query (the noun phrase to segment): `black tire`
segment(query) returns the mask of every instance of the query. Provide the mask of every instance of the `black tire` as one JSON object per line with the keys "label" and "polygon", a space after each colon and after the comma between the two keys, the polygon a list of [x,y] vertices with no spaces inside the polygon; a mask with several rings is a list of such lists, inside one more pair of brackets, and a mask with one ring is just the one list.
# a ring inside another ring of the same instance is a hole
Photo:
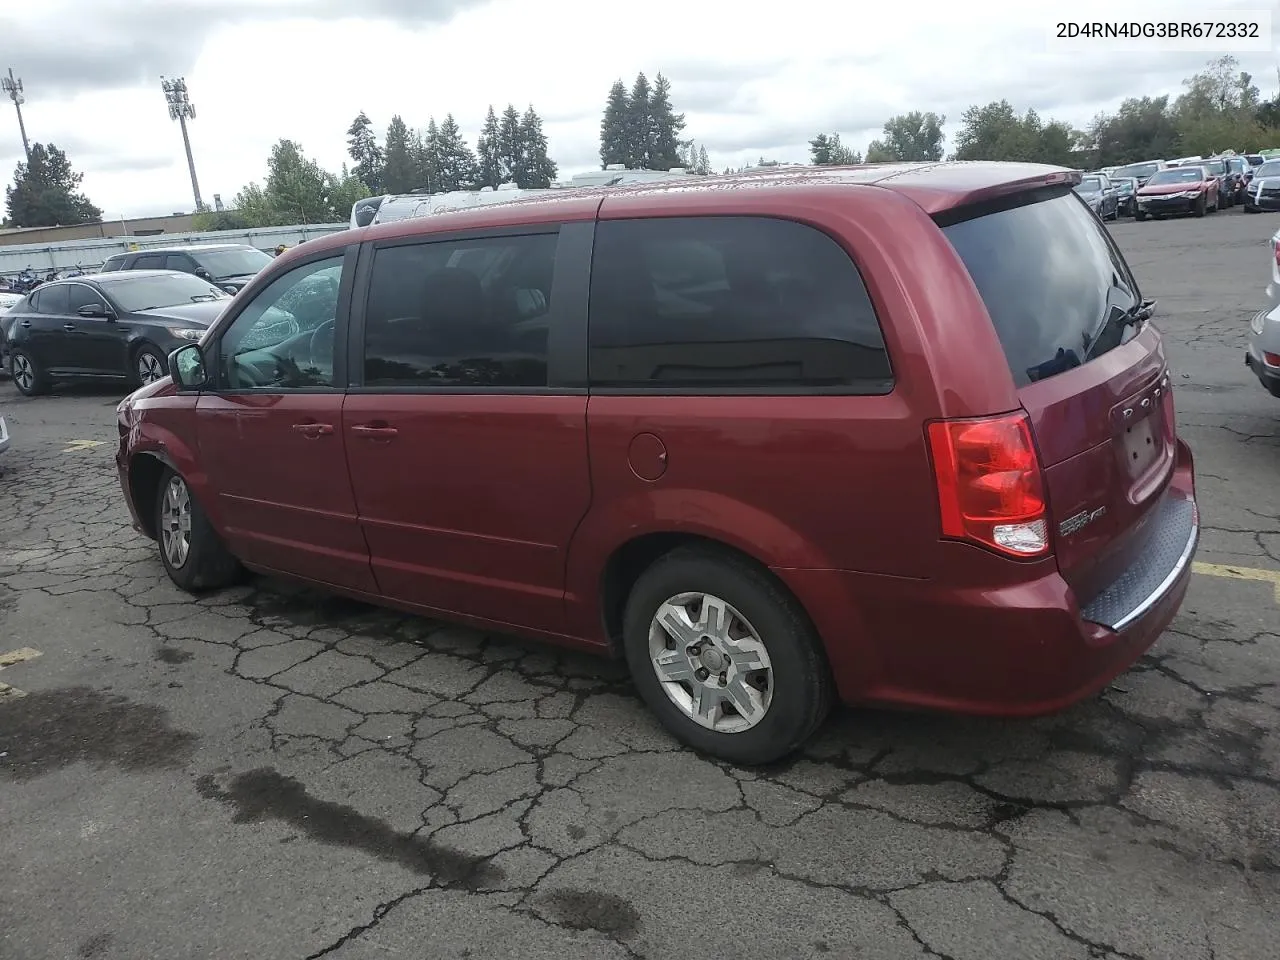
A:
{"label": "black tire", "polygon": [[1136,210],[1134,216],[1136,221],[1141,222],[1146,220],[1148,216],[1146,212],[1141,210]]}
{"label": "black tire", "polygon": [[144,364],[150,369],[159,370],[159,375],[158,379],[168,375],[167,368],[167,357],[157,348],[149,344],[145,344],[134,353],[129,372],[129,381],[134,388],[153,382],[148,376],[144,376]]}
{"label": "black tire", "polygon": [[[735,763],[755,765],[773,762],[793,752],[810,737],[829,712],[834,696],[833,683],[821,644],[802,609],[768,573],[733,552],[703,547],[680,548],[660,558],[638,578],[627,600],[623,623],[624,648],[635,685],[664,727],[678,739],[697,750]],[[757,724],[739,732],[718,732],[696,722],[671,700],[658,678],[649,651],[649,627],[659,608],[668,600],[681,593],[706,593],[720,598],[750,622],[768,654],[772,669],[771,701]]]}
{"label": "black tire", "polygon": [[1195,217],[1202,217],[1206,215],[1207,201],[1205,197],[1201,196],[1197,202],[1193,212]]}
{"label": "black tire", "polygon": [[[162,474],[153,509],[156,537],[162,563],[171,580],[181,589],[194,593],[219,589],[235,583],[241,576],[243,571],[238,561],[228,550],[212,526],[194,494],[187,488],[185,479],[167,467]],[[171,556],[165,536],[167,524],[166,499],[175,481],[185,492],[189,509],[188,547],[185,557]]]}
{"label": "black tire", "polygon": [[19,349],[12,349],[10,353],[10,374],[17,389],[25,396],[32,397],[44,394],[49,391],[51,384],[47,374],[39,363],[26,351]]}

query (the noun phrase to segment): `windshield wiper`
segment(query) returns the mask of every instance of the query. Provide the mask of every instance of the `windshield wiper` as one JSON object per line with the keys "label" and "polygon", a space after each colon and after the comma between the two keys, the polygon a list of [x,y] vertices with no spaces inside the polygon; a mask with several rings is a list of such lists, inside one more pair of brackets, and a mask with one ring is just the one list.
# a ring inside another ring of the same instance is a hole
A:
{"label": "windshield wiper", "polygon": [[1153,316],[1157,303],[1155,299],[1147,299],[1133,305],[1129,310],[1122,313],[1111,313],[1088,341],[1085,352],[1085,361],[1093,357],[1099,344],[1109,339],[1112,334],[1117,338],[1117,345],[1125,327],[1141,325]]}

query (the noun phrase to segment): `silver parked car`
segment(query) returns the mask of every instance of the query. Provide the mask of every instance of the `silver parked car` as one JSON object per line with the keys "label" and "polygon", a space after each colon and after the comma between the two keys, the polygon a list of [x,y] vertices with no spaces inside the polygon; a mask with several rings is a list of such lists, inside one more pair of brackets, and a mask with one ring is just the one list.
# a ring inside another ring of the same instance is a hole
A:
{"label": "silver parked car", "polygon": [[1246,351],[1246,363],[1262,384],[1273,396],[1280,397],[1280,229],[1270,239],[1271,269],[1271,281],[1267,287],[1268,305],[1254,316],[1251,322]]}

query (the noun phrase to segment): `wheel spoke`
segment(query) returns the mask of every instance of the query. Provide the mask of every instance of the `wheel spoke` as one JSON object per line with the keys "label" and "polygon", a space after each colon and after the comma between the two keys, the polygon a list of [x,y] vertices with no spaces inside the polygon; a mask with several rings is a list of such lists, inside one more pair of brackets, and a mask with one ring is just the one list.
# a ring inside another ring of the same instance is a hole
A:
{"label": "wheel spoke", "polygon": [[665,651],[654,659],[654,666],[660,680],[667,682],[693,682],[695,678],[695,669],[683,647],[673,650]]}
{"label": "wheel spoke", "polygon": [[700,633],[709,636],[718,641],[727,639],[730,622],[732,618],[724,601],[716,597],[706,595],[702,599],[699,621],[697,626]]}
{"label": "wheel spoke", "polygon": [[717,691],[703,684],[697,684],[694,689],[692,696],[692,717],[701,725],[714,728],[720,708],[721,694]]}
{"label": "wheel spoke", "polygon": [[741,674],[732,678],[724,689],[726,698],[744,720],[754,722],[763,715],[764,707],[764,700],[761,692],[747,683]]}
{"label": "wheel spoke", "polygon": [[680,648],[697,642],[700,636],[697,627],[692,621],[685,607],[668,600],[659,609],[656,620]]}

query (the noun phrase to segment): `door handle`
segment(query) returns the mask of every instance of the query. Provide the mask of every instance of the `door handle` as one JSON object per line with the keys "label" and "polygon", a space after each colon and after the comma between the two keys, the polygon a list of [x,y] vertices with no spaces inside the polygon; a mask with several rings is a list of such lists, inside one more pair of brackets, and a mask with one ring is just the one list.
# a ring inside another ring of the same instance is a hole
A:
{"label": "door handle", "polygon": [[71,323],[67,323],[63,325],[63,329],[67,331],[73,331],[76,329],[76,325]]}
{"label": "door handle", "polygon": [[366,425],[356,425],[352,427],[352,432],[367,439],[374,440],[390,439],[398,435],[398,430],[390,426]]}
{"label": "door handle", "polygon": [[330,435],[334,433],[334,427],[330,424],[311,422],[293,424],[292,429],[303,434],[306,438],[317,438],[321,436]]}
{"label": "door handle", "polygon": [[31,321],[27,320],[22,320],[24,321],[20,321],[20,326],[26,328],[30,328],[32,325]]}

